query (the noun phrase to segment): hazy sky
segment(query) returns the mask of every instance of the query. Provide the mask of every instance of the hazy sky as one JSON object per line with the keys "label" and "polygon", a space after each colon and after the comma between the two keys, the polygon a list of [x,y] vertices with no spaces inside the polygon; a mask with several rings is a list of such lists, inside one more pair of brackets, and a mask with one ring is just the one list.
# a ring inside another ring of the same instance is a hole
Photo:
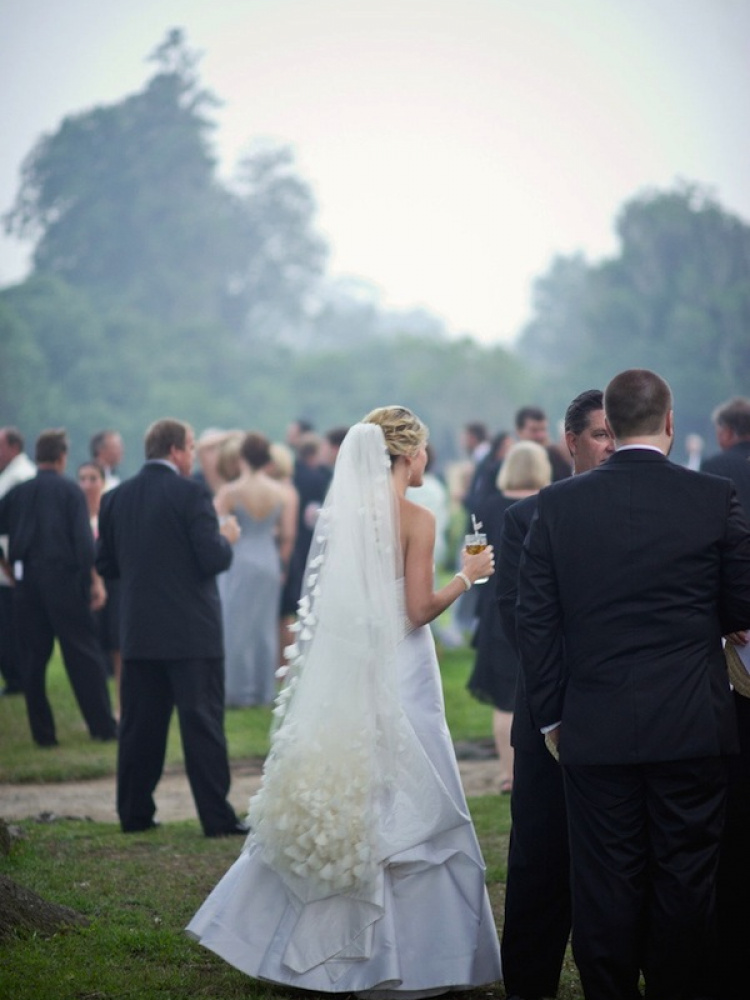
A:
{"label": "hazy sky", "polygon": [[[670,187],[678,177],[709,185],[726,208],[750,219],[750,0],[202,0],[0,0],[0,212],[10,208],[18,186],[21,162],[40,134],[56,130],[64,115],[119,100],[142,87],[155,68],[144,60],[171,27],[184,27],[190,46],[204,52],[200,73],[204,84],[223,100],[216,139],[224,175],[230,175],[242,150],[255,138],[271,138],[294,146],[299,172],[312,187],[319,207],[317,226],[330,243],[332,274],[362,276],[380,287],[385,304],[400,308],[423,306],[443,318],[454,332],[468,332],[484,341],[509,340],[529,314],[531,280],[546,269],[553,253],[581,250],[593,260],[614,251],[613,219],[624,201],[646,186]],[[0,286],[22,276],[29,249],[3,236],[0,240]]]}

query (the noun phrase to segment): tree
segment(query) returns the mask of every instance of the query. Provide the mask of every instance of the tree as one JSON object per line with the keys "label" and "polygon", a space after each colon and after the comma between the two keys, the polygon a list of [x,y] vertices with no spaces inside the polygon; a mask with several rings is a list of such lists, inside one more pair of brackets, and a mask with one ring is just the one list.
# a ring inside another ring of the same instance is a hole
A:
{"label": "tree", "polygon": [[260,147],[242,159],[235,184],[240,206],[239,220],[245,265],[232,280],[232,314],[228,317],[232,326],[239,328],[252,340],[273,338],[288,342],[299,341],[300,328],[305,326],[310,293],[323,273],[327,255],[327,245],[312,229],[316,206],[309,186],[294,173],[294,158],[288,147]]}
{"label": "tree", "polygon": [[242,253],[235,198],[218,184],[207,134],[214,127],[206,112],[216,101],[199,87],[195,71],[196,58],[186,49],[180,32],[174,31],[152,56],[160,68],[143,91],[115,104],[65,118],[56,134],[42,136],[23,163],[21,187],[15,204],[5,220],[7,230],[20,236],[38,238],[33,258],[35,272],[52,274],[92,294],[99,302],[120,302],[168,323],[198,317],[215,318],[224,306],[233,274],[241,270]]}
{"label": "tree", "polygon": [[621,248],[617,257],[589,267],[580,257],[555,260],[549,272],[536,282],[536,316],[521,334],[519,353],[539,367],[542,379],[553,379],[571,395],[580,388],[605,384],[616,372],[629,367],[650,367],[668,379],[675,394],[678,425],[685,431],[707,432],[712,405],[731,395],[746,392],[745,379],[750,363],[750,226],[723,210],[705,189],[684,184],[671,192],[647,191],[625,203],[616,224]]}

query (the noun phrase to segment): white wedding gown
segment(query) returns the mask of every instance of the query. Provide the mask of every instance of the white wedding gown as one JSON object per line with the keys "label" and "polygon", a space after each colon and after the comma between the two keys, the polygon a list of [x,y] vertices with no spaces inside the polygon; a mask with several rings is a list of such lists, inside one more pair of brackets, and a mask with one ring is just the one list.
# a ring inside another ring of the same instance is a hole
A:
{"label": "white wedding gown", "polygon": [[[446,725],[441,683],[433,639],[428,625],[412,630],[407,622],[396,655],[400,701],[425,755],[443,799],[436,811],[434,829],[408,848],[392,854],[380,864],[373,891],[365,895],[343,892],[304,902],[264,860],[251,834],[240,856],[206,900],[187,927],[189,935],[249,976],[312,991],[402,996],[425,995],[497,982],[501,977],[499,945],[485,885],[485,868],[464,796],[450,734]],[[403,608],[402,582],[399,598]]]}

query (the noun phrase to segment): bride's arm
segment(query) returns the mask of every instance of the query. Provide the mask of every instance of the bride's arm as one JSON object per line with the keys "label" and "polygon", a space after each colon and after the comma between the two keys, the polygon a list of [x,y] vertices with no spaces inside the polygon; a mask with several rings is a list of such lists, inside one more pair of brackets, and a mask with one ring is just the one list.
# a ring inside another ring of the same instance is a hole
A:
{"label": "bride's arm", "polygon": [[[434,561],[435,521],[431,511],[405,501],[401,509],[404,564],[406,610],[409,621],[418,626],[429,623],[454,602],[467,588],[463,579],[458,574],[438,591],[434,591]],[[474,556],[464,554],[462,571],[471,583],[482,576],[492,573],[492,548],[488,547],[484,552]]]}

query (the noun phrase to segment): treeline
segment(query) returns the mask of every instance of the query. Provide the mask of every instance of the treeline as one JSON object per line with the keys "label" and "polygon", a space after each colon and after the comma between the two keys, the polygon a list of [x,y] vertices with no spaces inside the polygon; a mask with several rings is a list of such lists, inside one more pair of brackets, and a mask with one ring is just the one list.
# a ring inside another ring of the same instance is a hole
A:
{"label": "treeline", "polygon": [[552,406],[564,406],[572,378],[580,384],[603,385],[612,374],[629,367],[650,367],[667,377],[675,396],[678,433],[710,434],[710,412],[716,404],[733,395],[750,395],[750,226],[722,209],[709,193],[693,185],[684,184],[669,192],[647,191],[625,204],[617,220],[618,256],[593,265],[579,255],[557,258],[535,285],[534,316],[519,338],[517,351],[547,389]]}
{"label": "treeline", "polygon": [[414,407],[430,424],[438,455],[453,456],[462,423],[481,418],[494,430],[510,427],[516,407],[537,401],[558,419],[572,395],[631,365],[655,367],[675,388],[681,429],[706,433],[712,405],[732,394],[747,391],[750,355],[750,229],[695,187],[644,193],[625,205],[617,223],[621,249],[615,259],[592,264],[579,256],[557,259],[536,283],[533,319],[521,333],[515,351],[449,338],[439,320],[425,312],[399,313],[384,309],[366,287],[333,281],[327,273],[327,246],[315,229],[315,202],[309,186],[298,175],[289,149],[256,146],[243,158],[232,182],[220,182],[210,140],[216,99],[201,87],[196,60],[179,31],[172,31],[151,57],[157,69],[142,91],[115,104],[68,117],[53,134],[42,136],[24,161],[17,200],[4,219],[9,232],[34,241],[33,272],[25,282],[0,290],[0,424],[17,423],[31,437],[45,426],[65,424],[73,437],[75,457],[82,457],[91,431],[115,426],[125,437],[130,472],[139,464],[143,429],[151,420],[169,413],[190,420],[198,431],[207,426],[257,427],[278,438],[292,418],[306,415],[322,429],[355,420],[374,405],[398,401]]}

